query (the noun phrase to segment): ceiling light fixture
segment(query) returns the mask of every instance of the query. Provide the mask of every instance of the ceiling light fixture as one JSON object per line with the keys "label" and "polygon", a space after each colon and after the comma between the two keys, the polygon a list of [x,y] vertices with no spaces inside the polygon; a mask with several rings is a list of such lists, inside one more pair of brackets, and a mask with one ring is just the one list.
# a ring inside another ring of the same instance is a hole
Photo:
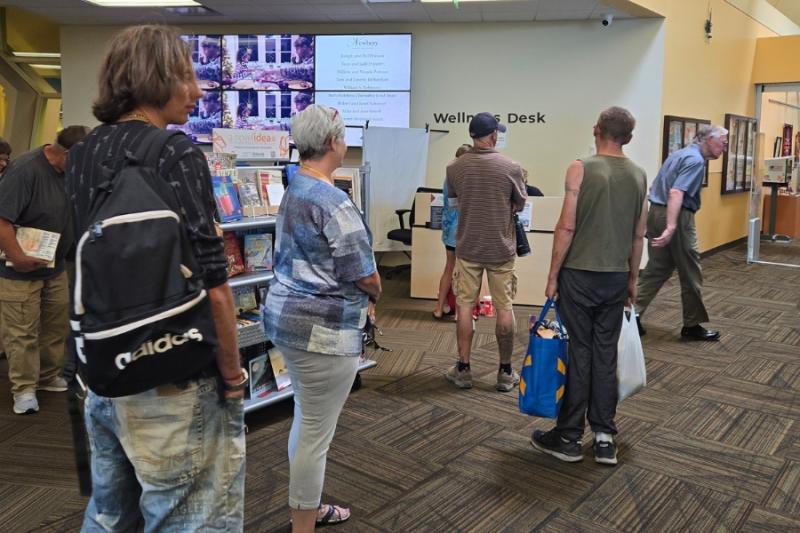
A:
{"label": "ceiling light fixture", "polygon": [[61,53],[37,52],[23,52],[13,51],[12,54],[17,57],[30,58],[61,58]]}
{"label": "ceiling light fixture", "polygon": [[483,2],[485,3],[497,1],[510,1],[508,0],[419,0],[420,2],[425,3],[451,3],[456,4],[470,2]]}
{"label": "ceiling light fixture", "polygon": [[201,6],[200,3],[194,0],[82,0],[85,2],[103,7],[182,7]]}
{"label": "ceiling light fixture", "polygon": [[61,65],[49,64],[29,64],[30,67],[42,69],[50,69],[61,70]]}

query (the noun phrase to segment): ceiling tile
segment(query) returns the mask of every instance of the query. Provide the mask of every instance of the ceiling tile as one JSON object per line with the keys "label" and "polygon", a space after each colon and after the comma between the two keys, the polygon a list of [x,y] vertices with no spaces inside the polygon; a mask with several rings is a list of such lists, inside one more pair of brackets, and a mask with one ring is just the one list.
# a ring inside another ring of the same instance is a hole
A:
{"label": "ceiling tile", "polygon": [[[157,8],[104,8],[90,5],[80,0],[0,0],[0,5],[20,6],[62,24],[126,24],[148,22],[162,22],[192,24],[295,22],[355,22],[372,21],[395,22],[446,22],[531,20],[549,20],[598,18],[609,12],[619,19],[627,16],[624,12],[609,8],[605,0],[534,0],[494,2],[490,5],[477,3],[463,3],[457,8],[451,4],[393,3],[363,4],[362,0],[199,0],[206,6],[219,12],[221,16],[199,17],[181,17],[169,15]],[[800,5],[800,0],[772,0],[778,4],[794,2]]]}
{"label": "ceiling tile", "polygon": [[377,4],[370,6],[370,10],[375,14],[383,21],[409,21],[430,22],[429,16],[423,5],[418,3],[410,3],[408,4]]}
{"label": "ceiling tile", "polygon": [[578,20],[589,19],[592,14],[592,9],[582,9],[580,10],[573,10],[569,11],[561,10],[543,11],[541,10],[537,11],[536,17],[536,21],[574,20]]}
{"label": "ceiling tile", "polygon": [[482,13],[482,19],[487,22],[518,22],[531,21],[535,18],[536,12],[535,10],[523,11],[500,11],[484,10]]}

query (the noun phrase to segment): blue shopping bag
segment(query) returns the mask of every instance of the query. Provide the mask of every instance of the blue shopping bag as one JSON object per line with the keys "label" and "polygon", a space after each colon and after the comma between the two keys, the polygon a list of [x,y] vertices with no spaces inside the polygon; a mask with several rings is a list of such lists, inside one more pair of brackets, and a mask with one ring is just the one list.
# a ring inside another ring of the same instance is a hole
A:
{"label": "blue shopping bag", "polygon": [[[530,333],[529,347],[522,367],[519,386],[519,408],[522,413],[547,418],[556,418],[560,409],[564,393],[568,360],[567,351],[568,340],[564,326],[558,311],[558,305],[554,300],[548,299]],[[561,338],[545,339],[536,335],[536,331],[545,318],[551,306],[555,309],[557,319],[561,329]]]}

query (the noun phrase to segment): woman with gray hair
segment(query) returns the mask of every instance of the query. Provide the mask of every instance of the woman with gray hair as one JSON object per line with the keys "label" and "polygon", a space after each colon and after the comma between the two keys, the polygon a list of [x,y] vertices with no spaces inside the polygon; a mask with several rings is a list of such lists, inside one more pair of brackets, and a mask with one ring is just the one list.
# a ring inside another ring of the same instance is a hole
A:
{"label": "woman with gray hair", "polygon": [[289,502],[294,533],[312,531],[316,525],[344,522],[350,515],[349,509],[320,503],[327,453],[339,416],[355,378],[362,346],[362,331],[368,314],[374,313],[374,305],[381,293],[381,285],[374,258],[371,234],[360,213],[347,194],[335,187],[331,173],[342,164],[346,150],[344,122],[337,110],[321,105],[310,105],[292,119],[292,134],[301,158],[301,167],[293,178],[282,200],[276,226],[275,275],[263,308],[264,325],[268,336],[285,357],[295,394],[295,410],[288,446],[290,466]]}

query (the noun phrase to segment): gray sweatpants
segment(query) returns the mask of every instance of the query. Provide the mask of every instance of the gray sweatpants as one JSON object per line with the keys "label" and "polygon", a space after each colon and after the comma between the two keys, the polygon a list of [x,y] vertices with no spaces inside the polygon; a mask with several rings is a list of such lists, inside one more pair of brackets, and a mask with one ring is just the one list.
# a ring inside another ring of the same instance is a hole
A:
{"label": "gray sweatpants", "polygon": [[291,508],[301,510],[317,509],[320,504],[325,472],[327,452],[335,432],[337,421],[354,381],[358,366],[358,357],[352,357],[323,354],[279,346],[286,362],[294,391],[294,417],[289,437],[288,450],[290,465],[289,504]]}

